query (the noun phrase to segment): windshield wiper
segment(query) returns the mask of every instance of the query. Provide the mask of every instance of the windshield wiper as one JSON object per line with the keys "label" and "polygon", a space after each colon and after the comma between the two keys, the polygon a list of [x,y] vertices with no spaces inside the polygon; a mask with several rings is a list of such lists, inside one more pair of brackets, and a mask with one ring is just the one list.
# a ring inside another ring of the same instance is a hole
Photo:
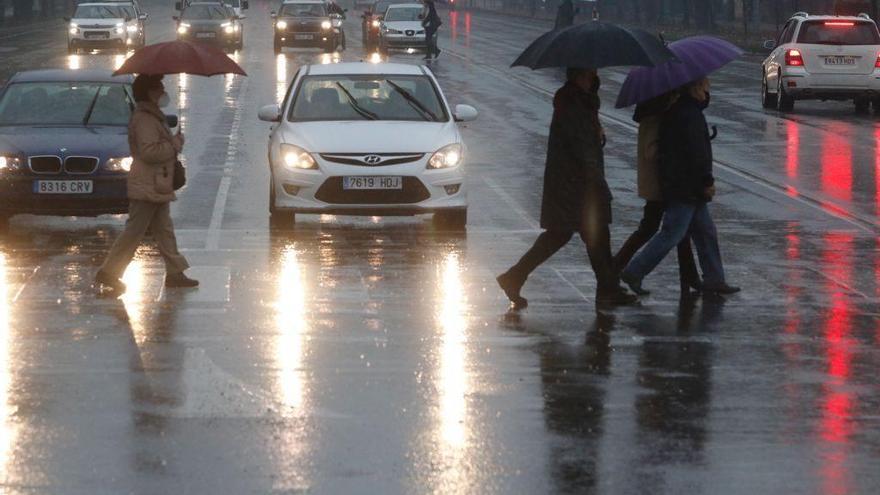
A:
{"label": "windshield wiper", "polygon": [[392,86],[395,91],[402,95],[407,102],[415,109],[416,109],[425,120],[435,122],[439,120],[436,115],[421,102],[405,89],[400,86],[389,79],[385,79],[387,83]]}
{"label": "windshield wiper", "polygon": [[369,120],[379,120],[378,115],[372,112],[361,107],[353,96],[345,87],[342,83],[336,81],[336,85],[343,91],[347,98],[351,107],[359,114],[363,117]]}
{"label": "windshield wiper", "polygon": [[92,99],[87,111],[83,119],[82,124],[84,127],[88,122],[92,113],[101,90],[101,86],[99,86],[96,91],[95,95]]}

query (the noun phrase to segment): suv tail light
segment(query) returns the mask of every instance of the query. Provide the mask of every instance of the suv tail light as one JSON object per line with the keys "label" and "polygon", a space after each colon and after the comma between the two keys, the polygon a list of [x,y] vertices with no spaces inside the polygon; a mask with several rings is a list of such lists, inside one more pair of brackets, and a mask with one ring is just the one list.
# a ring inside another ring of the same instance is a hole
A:
{"label": "suv tail light", "polygon": [[880,68],[880,54],[878,54],[878,56],[875,62],[875,68]]}
{"label": "suv tail light", "polygon": [[804,66],[804,61],[800,51],[796,49],[791,49],[786,52],[785,57],[785,64],[788,66]]}

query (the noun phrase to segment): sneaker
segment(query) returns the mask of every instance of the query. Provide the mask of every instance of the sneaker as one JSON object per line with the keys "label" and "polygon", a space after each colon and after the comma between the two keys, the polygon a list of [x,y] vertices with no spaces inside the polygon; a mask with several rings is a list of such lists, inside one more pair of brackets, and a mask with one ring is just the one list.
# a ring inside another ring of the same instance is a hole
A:
{"label": "sneaker", "polygon": [[636,295],[628,293],[624,288],[621,287],[616,290],[605,293],[598,293],[596,297],[596,303],[597,307],[607,307],[631,305],[637,302],[638,298]]}
{"label": "sneaker", "polygon": [[95,276],[95,282],[98,284],[109,287],[112,291],[122,293],[126,291],[126,285],[119,279],[100,269]]}
{"label": "sneaker", "polygon": [[520,295],[520,291],[525,281],[517,278],[509,272],[505,272],[497,277],[496,280],[512,304],[512,309],[516,310],[525,309],[528,305],[528,301]]}
{"label": "sneaker", "polygon": [[165,278],[165,287],[170,288],[191,288],[199,286],[199,281],[189,278],[182,272],[175,274],[167,274]]}

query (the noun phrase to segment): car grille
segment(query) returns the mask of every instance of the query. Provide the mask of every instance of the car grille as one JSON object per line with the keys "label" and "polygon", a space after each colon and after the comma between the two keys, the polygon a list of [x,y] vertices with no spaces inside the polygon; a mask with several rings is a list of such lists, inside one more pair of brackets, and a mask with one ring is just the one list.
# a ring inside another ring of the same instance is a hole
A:
{"label": "car grille", "polygon": [[343,177],[331,177],[324,182],[315,194],[315,198],[325,203],[350,205],[357,204],[411,204],[423,201],[431,197],[429,192],[420,180],[414,177],[402,177],[402,189],[396,190],[343,190]]}
{"label": "car grille", "polygon": [[98,159],[93,157],[74,157],[66,157],[64,164],[65,171],[71,174],[91,174],[96,170],[98,163]]}
{"label": "car grille", "polygon": [[30,168],[34,173],[43,174],[56,174],[61,172],[62,164],[60,157],[56,156],[34,156],[29,158],[29,164]]}
{"label": "car grille", "polygon": [[349,165],[373,167],[394,165],[414,162],[423,158],[425,154],[419,153],[390,153],[380,154],[358,153],[327,153],[320,154],[321,158],[329,162]]}

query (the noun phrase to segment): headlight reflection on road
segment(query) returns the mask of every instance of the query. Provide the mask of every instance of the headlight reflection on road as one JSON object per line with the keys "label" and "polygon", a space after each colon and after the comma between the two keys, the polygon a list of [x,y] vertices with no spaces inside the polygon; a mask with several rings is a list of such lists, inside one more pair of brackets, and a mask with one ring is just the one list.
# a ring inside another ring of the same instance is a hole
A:
{"label": "headlight reflection on road", "polygon": [[469,386],[468,380],[467,351],[467,339],[466,300],[462,282],[460,261],[457,253],[451,253],[446,255],[440,268],[440,298],[441,304],[437,318],[442,332],[439,360],[438,388],[440,393],[439,402],[439,435],[446,454],[450,454],[465,445],[467,441],[467,411],[466,396]]}
{"label": "headlight reflection on road", "polygon": [[279,104],[280,105],[286,93],[287,85],[287,59],[284,54],[278,54],[276,57],[276,99]]}
{"label": "headlight reflection on road", "polygon": [[81,59],[80,55],[68,55],[67,65],[70,70],[79,70],[81,67]]}
{"label": "headlight reflection on road", "polygon": [[146,301],[145,282],[145,261],[138,256],[128,266],[122,278],[127,287],[126,292],[121,297],[135,340],[138,345],[142,344],[146,339],[148,331],[148,311],[153,305],[154,301]]}
{"label": "headlight reflection on road", "polygon": [[10,292],[7,279],[7,261],[5,253],[0,253],[0,467],[7,476],[10,471],[9,461],[16,442],[18,429],[10,420],[15,411],[15,406],[11,402],[11,392],[13,380],[13,368],[11,348],[12,342],[10,315]]}
{"label": "headlight reflection on road", "polygon": [[306,393],[305,374],[303,366],[308,330],[308,323],[306,311],[306,293],[303,272],[296,249],[291,245],[284,249],[281,258],[280,274],[277,281],[276,312],[276,329],[279,335],[275,346],[277,365],[280,371],[278,378],[278,390],[282,402],[295,410],[295,414],[300,415],[306,402]]}

